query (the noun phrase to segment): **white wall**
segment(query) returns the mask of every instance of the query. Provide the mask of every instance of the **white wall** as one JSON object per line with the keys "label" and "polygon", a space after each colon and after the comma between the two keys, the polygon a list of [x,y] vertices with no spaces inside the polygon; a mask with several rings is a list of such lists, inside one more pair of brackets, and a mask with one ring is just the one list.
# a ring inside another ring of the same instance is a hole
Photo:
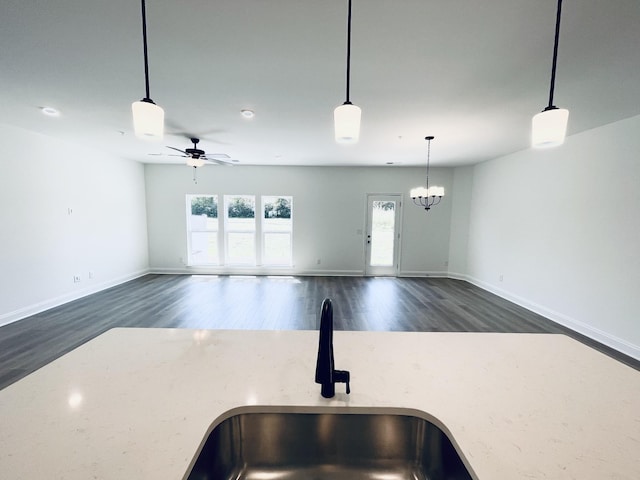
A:
{"label": "white wall", "polygon": [[469,226],[474,166],[465,166],[463,167],[456,167],[454,170],[452,200],[452,206],[450,234],[449,276],[456,278],[465,278],[467,271],[467,254],[469,238]]}
{"label": "white wall", "polygon": [[[141,164],[104,155],[92,150],[84,149],[18,128],[0,125],[0,276],[0,325],[7,323],[141,275],[148,270],[145,199],[144,194],[144,170]],[[74,284],[73,275],[80,275],[81,281]]]}
{"label": "white wall", "polygon": [[469,228],[468,277],[471,281],[628,354],[640,359],[640,115],[567,138],[563,147],[542,151],[527,150],[477,165],[474,169]]}
{"label": "white wall", "polygon": [[[198,170],[198,183],[194,185],[191,168],[180,165],[146,165],[146,181],[150,267],[153,271],[172,272],[196,271],[185,266],[187,254],[185,194],[216,194],[293,195],[294,232],[293,237],[294,267],[286,273],[359,275],[364,272],[364,236],[357,231],[365,229],[366,193],[399,193],[404,195],[402,234],[402,261],[400,267],[400,275],[446,275],[448,257],[451,208],[451,195],[444,196],[443,202],[428,213],[413,204],[408,195],[409,190],[424,181],[424,168],[381,167],[377,168],[327,167],[293,167],[207,166]],[[447,192],[452,192],[453,170],[433,168],[432,182],[444,185]],[[242,272],[269,273],[261,269],[249,269]],[[224,273],[238,271],[223,268]],[[217,271],[209,267],[206,271]]]}

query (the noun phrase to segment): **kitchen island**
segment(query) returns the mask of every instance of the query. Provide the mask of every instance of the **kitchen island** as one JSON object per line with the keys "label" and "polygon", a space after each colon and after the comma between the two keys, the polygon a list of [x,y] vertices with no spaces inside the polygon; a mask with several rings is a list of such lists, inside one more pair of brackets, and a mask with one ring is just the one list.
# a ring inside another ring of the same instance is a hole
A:
{"label": "kitchen island", "polygon": [[103,334],[0,392],[0,478],[5,479],[105,479],[174,480],[184,478],[206,435],[227,412],[264,407],[295,411],[370,411],[407,409],[423,413],[446,431],[475,479],[640,479],[640,373],[566,336],[542,334],[361,332],[334,332],[335,368],[351,371],[351,395],[344,394],[344,384],[337,384],[335,398],[323,399],[314,378],[318,339],[317,331],[247,331],[117,328]]}

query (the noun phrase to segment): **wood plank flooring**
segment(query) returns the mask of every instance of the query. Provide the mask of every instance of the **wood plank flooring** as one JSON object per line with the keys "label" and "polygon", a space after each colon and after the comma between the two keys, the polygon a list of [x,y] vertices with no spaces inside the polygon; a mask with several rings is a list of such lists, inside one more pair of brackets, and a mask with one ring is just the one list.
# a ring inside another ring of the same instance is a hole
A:
{"label": "wood plank flooring", "polygon": [[564,333],[640,371],[640,362],[561,326],[543,317],[463,281],[438,278],[311,277],[258,277],[163,275],[149,275],[27,318],[0,328],[0,388],[7,386],[111,328],[118,327],[157,327],[211,329],[317,330],[320,305],[324,298],[331,298],[334,306],[334,325],[337,330],[466,332]]}

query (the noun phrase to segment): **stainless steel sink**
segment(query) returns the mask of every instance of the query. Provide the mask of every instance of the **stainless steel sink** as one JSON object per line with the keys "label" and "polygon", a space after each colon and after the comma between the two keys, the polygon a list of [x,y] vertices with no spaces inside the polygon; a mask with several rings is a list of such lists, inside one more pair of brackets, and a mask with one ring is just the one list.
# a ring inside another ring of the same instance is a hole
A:
{"label": "stainless steel sink", "polygon": [[218,424],[208,436],[187,478],[191,480],[327,480],[443,480],[472,479],[451,442],[442,430],[432,423],[418,416],[390,413],[302,413],[263,412],[236,414]]}

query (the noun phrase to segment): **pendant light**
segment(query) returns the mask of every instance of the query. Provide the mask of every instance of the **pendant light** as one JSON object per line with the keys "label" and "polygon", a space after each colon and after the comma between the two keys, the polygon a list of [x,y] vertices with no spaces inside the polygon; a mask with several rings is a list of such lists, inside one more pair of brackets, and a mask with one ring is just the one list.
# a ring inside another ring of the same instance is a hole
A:
{"label": "pendant light", "polygon": [[350,68],[351,46],[351,34],[352,0],[348,0],[347,44],[346,88],[346,100],[343,105],[336,107],[334,111],[334,117],[335,139],[337,143],[348,144],[354,144],[358,142],[360,131],[361,109],[350,102]]}
{"label": "pendant light", "polygon": [[558,0],[554,47],[549,98],[549,104],[542,112],[535,115],[532,120],[532,147],[537,148],[547,148],[561,145],[564,141],[566,134],[569,112],[567,109],[561,109],[553,105],[553,98],[555,83],[559,36],[561,14],[562,0]]}
{"label": "pendant light", "polygon": [[146,9],[145,0],[141,0],[143,44],[146,96],[141,100],[132,103],[132,108],[134,128],[134,132],[136,136],[143,139],[160,141],[163,139],[164,127],[164,110],[153,102],[150,97],[149,90],[149,81],[148,58],[146,24]]}
{"label": "pendant light", "polygon": [[410,190],[410,195],[414,203],[419,206],[424,207],[425,210],[429,211],[432,206],[437,205],[445,194],[444,187],[436,186],[429,186],[430,147],[430,143],[436,137],[432,136],[425,137],[428,143],[426,179],[426,187],[417,187]]}

